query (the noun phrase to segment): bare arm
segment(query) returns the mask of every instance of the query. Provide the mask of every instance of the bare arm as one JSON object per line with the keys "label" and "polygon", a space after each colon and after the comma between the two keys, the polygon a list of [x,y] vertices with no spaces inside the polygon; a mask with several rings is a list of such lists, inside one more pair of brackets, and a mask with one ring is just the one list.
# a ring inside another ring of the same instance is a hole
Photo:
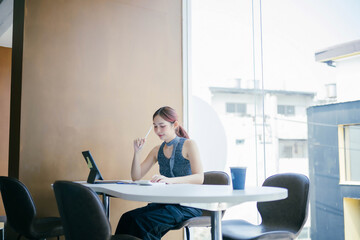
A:
{"label": "bare arm", "polygon": [[156,147],[152,149],[143,162],[141,162],[140,155],[141,150],[145,143],[145,139],[137,139],[135,140],[134,141],[134,155],[131,170],[131,177],[133,181],[140,180],[150,169],[156,162],[157,160],[157,154],[159,147],[159,146]]}
{"label": "bare arm", "polygon": [[188,139],[184,143],[184,144],[182,152],[183,156],[190,161],[191,168],[192,174],[190,175],[180,177],[168,178],[164,176],[160,175],[156,175],[153,177],[151,181],[156,182],[177,183],[202,184],[204,179],[203,169],[200,157],[199,151],[196,144],[193,140]]}

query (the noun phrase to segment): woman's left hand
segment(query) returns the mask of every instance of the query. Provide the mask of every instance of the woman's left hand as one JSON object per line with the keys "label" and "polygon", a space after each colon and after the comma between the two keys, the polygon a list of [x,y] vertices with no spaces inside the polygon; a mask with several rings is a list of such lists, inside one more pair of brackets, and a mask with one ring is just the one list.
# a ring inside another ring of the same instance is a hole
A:
{"label": "woman's left hand", "polygon": [[154,175],[150,181],[153,182],[160,182],[167,183],[171,183],[170,178],[168,178],[162,175]]}

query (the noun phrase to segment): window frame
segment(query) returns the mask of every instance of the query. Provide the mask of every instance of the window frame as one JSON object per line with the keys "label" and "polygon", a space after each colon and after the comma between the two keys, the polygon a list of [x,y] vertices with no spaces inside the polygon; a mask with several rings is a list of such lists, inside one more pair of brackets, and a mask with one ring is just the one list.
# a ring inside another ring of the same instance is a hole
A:
{"label": "window frame", "polygon": [[360,128],[360,123],[356,124],[342,124],[338,125],[338,141],[339,163],[339,180],[340,178],[339,184],[342,185],[360,185],[360,180],[351,180],[349,176],[351,175],[350,172],[351,165],[350,160],[350,156],[349,151],[346,151],[347,143],[345,142],[349,141],[349,137],[346,129],[352,126],[359,126]]}

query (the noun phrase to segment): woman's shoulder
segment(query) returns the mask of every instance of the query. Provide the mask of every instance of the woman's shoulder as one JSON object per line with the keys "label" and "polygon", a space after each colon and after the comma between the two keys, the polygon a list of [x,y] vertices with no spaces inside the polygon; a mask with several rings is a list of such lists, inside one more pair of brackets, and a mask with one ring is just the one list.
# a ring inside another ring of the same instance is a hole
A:
{"label": "woman's shoulder", "polygon": [[184,142],[184,146],[183,144],[184,148],[190,149],[193,148],[197,146],[195,141],[191,139],[185,139]]}
{"label": "woman's shoulder", "polygon": [[158,145],[154,147],[152,151],[158,151],[160,149],[161,145]]}
{"label": "woman's shoulder", "polygon": [[194,140],[190,139],[186,139],[184,143],[182,153],[185,158],[191,160],[192,157],[190,156],[196,156],[198,152],[198,148],[196,142]]}
{"label": "woman's shoulder", "polygon": [[156,154],[156,156],[158,152],[161,146],[162,145],[158,145],[154,147],[151,151],[151,153]]}

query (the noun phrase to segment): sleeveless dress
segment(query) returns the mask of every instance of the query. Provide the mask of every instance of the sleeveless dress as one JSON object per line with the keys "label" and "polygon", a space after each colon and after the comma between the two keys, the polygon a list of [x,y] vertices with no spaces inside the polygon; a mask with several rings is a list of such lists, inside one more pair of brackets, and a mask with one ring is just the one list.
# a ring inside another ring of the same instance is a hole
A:
{"label": "sleeveless dress", "polygon": [[[127,234],[135,236],[145,240],[160,240],[168,231],[172,229],[180,223],[194,217],[201,216],[202,212],[200,209],[182,206],[178,204],[165,204],[149,203],[147,206],[130,211],[122,215],[118,224],[115,234]],[[173,145],[172,157],[168,158],[164,155],[163,149],[166,143],[164,141],[158,150],[158,161],[160,174],[168,178],[185,176],[192,174],[189,160],[185,159],[182,154],[183,145],[186,139],[184,138],[177,137],[166,145]]]}

